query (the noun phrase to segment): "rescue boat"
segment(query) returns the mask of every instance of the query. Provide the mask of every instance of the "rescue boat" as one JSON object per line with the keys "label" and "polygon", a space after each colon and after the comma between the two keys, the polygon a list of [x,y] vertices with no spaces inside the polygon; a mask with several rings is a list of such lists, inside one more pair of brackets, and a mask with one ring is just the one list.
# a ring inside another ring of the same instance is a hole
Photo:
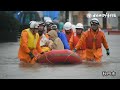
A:
{"label": "rescue boat", "polygon": [[79,55],[78,54],[73,52],[70,50],[65,49],[67,50],[54,50],[47,52],[43,54],[38,58],[37,63],[41,63],[42,65],[42,63],[51,64],[77,64],[82,63],[82,60],[81,60]]}

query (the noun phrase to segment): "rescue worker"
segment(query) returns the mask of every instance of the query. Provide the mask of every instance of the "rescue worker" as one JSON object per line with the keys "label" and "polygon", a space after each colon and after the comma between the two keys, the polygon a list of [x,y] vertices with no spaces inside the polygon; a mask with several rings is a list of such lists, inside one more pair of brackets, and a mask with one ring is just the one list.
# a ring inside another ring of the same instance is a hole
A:
{"label": "rescue worker", "polygon": [[61,40],[58,36],[56,31],[54,30],[52,30],[48,32],[49,38],[51,41],[51,43],[49,43],[49,47],[53,50],[64,50],[64,46]]}
{"label": "rescue worker", "polygon": [[67,38],[68,42],[69,42],[70,39],[73,34],[72,25],[70,22],[66,22],[64,25],[64,30],[63,31],[65,34]]}
{"label": "rescue worker", "polygon": [[40,38],[39,39],[40,45],[42,49],[43,52],[47,52],[50,51],[50,48],[49,48],[47,43],[49,42],[49,36],[43,32],[45,32],[44,26],[45,28],[45,26],[44,22],[40,21],[39,23],[38,21],[39,26],[38,31]]}
{"label": "rescue worker", "polygon": [[[77,44],[79,40],[84,32],[82,31],[84,30],[83,25],[82,23],[79,23],[75,26],[76,32],[74,32],[74,33],[71,37],[69,42],[70,48],[70,50],[73,50]],[[77,52],[80,56],[82,60],[85,60],[86,58],[86,51],[85,53],[86,46],[84,42],[81,47],[78,48]]]}
{"label": "rescue worker", "polygon": [[66,35],[62,32],[58,30],[58,29],[57,25],[53,25],[52,24],[51,29],[56,31],[58,35],[58,36],[61,40],[64,46],[64,49],[66,49],[70,50],[70,47],[68,42],[67,39]]}
{"label": "rescue worker", "polygon": [[46,23],[47,34],[51,29],[51,27],[54,23],[53,24],[52,20],[46,20],[45,24]]}
{"label": "rescue worker", "polygon": [[38,30],[39,25],[35,22],[37,21],[31,21],[30,24],[30,28],[23,30],[21,34],[20,41],[20,48],[19,46],[18,58],[21,59],[19,60],[27,63],[34,64],[36,62],[37,58],[38,54],[39,56],[41,52],[42,54],[42,50],[39,44],[39,39],[38,41],[39,37]]}
{"label": "rescue worker", "polygon": [[44,33],[45,31],[44,27],[45,29],[45,23],[41,21],[37,22],[39,25],[38,29],[38,33],[41,37]]}
{"label": "rescue worker", "polygon": [[79,48],[79,46],[80,48],[85,41],[86,45],[86,60],[90,60],[98,62],[101,62],[102,54],[102,43],[103,45],[106,50],[106,54],[109,55],[110,55],[108,44],[106,40],[106,38],[104,34],[104,32],[102,32],[102,31],[99,27],[100,23],[99,25],[99,20],[97,18],[93,18],[90,22],[91,26],[91,28],[90,28],[84,33],[79,41],[75,47],[76,48],[72,51],[76,52]]}

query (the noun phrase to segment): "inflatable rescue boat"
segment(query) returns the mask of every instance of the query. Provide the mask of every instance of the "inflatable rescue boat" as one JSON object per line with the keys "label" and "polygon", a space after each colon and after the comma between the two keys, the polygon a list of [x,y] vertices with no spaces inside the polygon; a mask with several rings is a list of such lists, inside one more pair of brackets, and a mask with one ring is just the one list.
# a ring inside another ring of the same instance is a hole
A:
{"label": "inflatable rescue boat", "polygon": [[54,50],[47,52],[46,52],[39,57],[37,61],[37,63],[41,63],[52,64],[77,64],[82,63],[82,60],[81,60],[79,55],[78,54],[66,49],[67,50]]}

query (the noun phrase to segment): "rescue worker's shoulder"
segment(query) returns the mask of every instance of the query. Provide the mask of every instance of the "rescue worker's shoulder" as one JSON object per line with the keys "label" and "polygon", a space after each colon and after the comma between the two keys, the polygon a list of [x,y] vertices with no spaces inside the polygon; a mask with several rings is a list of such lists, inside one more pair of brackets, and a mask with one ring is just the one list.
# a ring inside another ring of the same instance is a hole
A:
{"label": "rescue worker's shoulder", "polygon": [[28,32],[29,28],[27,29],[22,30],[22,33],[24,33]]}
{"label": "rescue worker's shoulder", "polygon": [[21,33],[21,35],[25,34],[23,35],[28,35],[27,29],[24,29]]}
{"label": "rescue worker's shoulder", "polygon": [[100,28],[99,31],[101,34],[102,35],[106,34],[104,32],[104,30],[103,32]]}
{"label": "rescue worker's shoulder", "polygon": [[87,36],[89,31],[88,29],[87,31],[83,32],[82,35],[83,36]]}
{"label": "rescue worker's shoulder", "polygon": [[54,40],[57,41],[59,44],[59,40],[60,41],[62,40],[58,37]]}

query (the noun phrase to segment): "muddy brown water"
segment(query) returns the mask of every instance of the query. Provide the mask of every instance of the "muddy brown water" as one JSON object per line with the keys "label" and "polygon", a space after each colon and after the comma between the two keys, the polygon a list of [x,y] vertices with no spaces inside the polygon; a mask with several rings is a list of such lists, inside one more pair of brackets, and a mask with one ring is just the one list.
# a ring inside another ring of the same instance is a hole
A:
{"label": "muddy brown water", "polygon": [[102,62],[100,63],[88,62],[84,62],[81,64],[71,65],[73,64],[63,65],[54,65],[46,64],[40,65],[42,64],[37,63],[34,65],[27,64],[19,61],[17,57],[17,53],[19,48],[19,44],[18,42],[0,43],[0,79],[120,79],[120,45],[119,40],[120,36],[118,35],[106,35],[107,39],[109,43],[111,55],[110,56],[106,56],[106,53],[104,47],[103,50],[103,55]]}

